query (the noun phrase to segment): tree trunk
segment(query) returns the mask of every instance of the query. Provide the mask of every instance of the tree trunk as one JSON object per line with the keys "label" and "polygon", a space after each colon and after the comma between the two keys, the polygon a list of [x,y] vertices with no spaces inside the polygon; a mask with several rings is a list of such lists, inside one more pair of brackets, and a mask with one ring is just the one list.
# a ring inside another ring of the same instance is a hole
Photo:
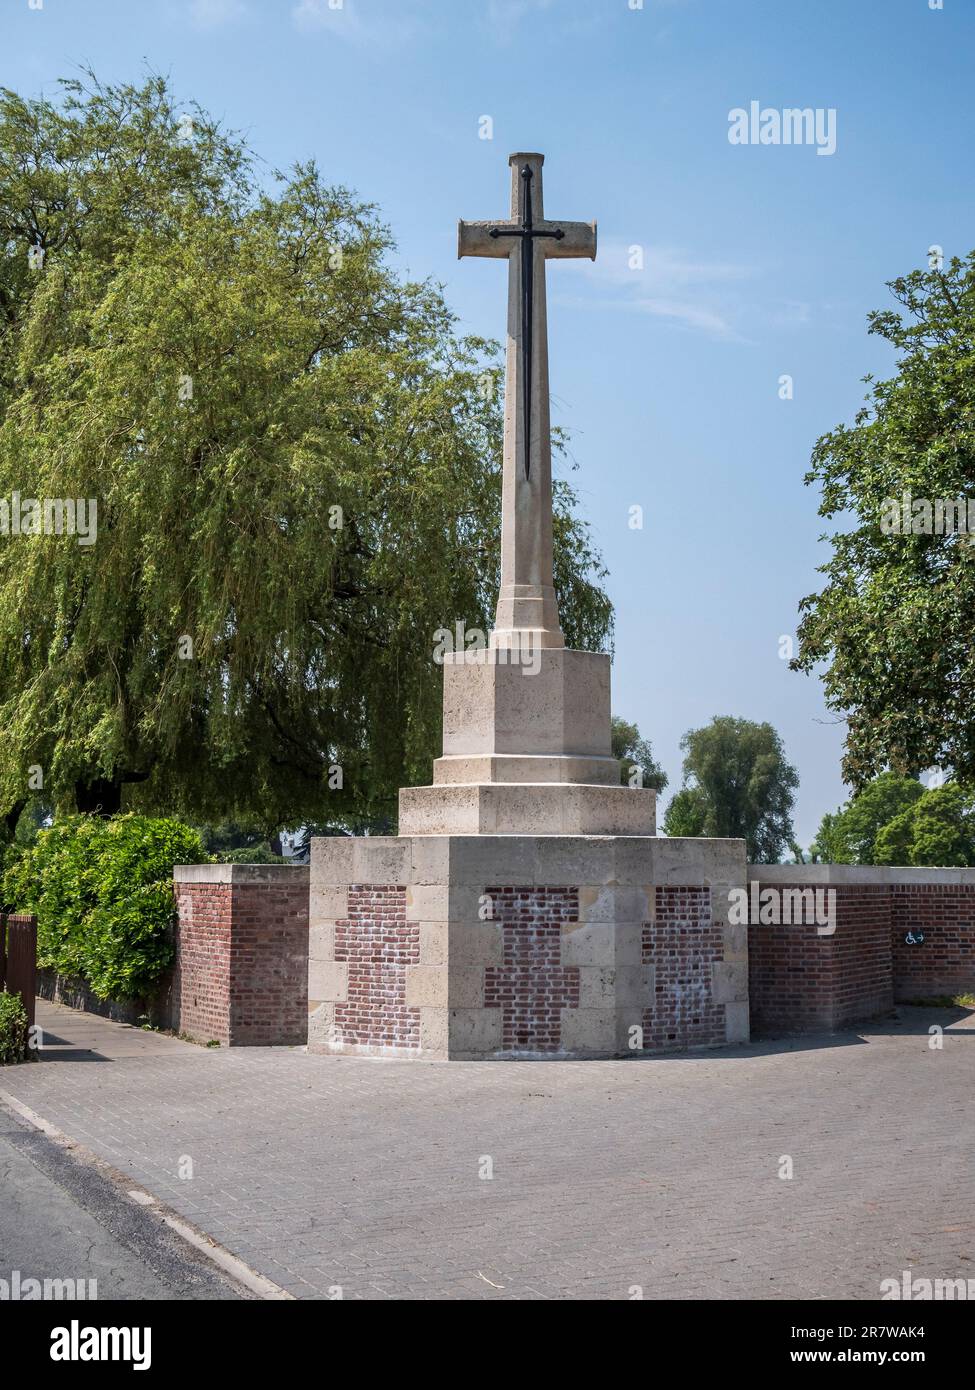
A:
{"label": "tree trunk", "polygon": [[16,801],[5,817],[6,837],[8,841],[12,841],[21,815],[27,804],[26,799]]}
{"label": "tree trunk", "polygon": [[89,782],[76,782],[75,795],[77,809],[80,813],[100,815],[106,818],[120,813],[122,797],[122,780],[114,781],[102,778],[96,778]]}

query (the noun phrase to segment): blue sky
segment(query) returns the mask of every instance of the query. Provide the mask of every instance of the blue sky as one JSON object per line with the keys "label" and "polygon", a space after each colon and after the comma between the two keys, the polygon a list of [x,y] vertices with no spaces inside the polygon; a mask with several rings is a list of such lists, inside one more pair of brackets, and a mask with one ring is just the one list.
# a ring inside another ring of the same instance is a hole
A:
{"label": "blue sky", "polygon": [[[824,559],[816,493],[801,482],[815,438],[856,411],[864,373],[889,373],[890,351],[865,333],[866,313],[888,302],[884,282],[925,262],[932,243],[961,254],[975,246],[972,142],[973,0],[838,0],[643,0],[471,0],[255,0],[42,0],[3,0],[0,16],[0,83],[28,95],[54,94],[56,79],[89,63],[103,80],[136,79],[146,66],[169,74],[180,99],[194,99],[240,131],[271,167],[314,156],[327,176],[379,204],[396,233],[403,269],[442,281],[465,330],[503,336],[505,272],[491,261],[456,261],[456,220],[505,214],[509,151],[544,151],[548,215],[599,222],[599,260],[557,263],[548,269],[553,418],[573,433],[574,481],[607,563],[617,618],[614,709],[639,724],[678,786],[681,734],[724,713],[773,722],[802,779],[795,823],[802,844],[845,795],[839,771],[843,728],[824,708],[818,681],[791,673],[779,655],[781,637],[795,633],[797,601],[817,586],[816,567]],[[837,148],[829,157],[806,145],[731,145],[728,113],[753,101],[767,107],[835,108]],[[643,271],[628,268],[631,246],[644,247]],[[794,377],[794,399],[778,397],[783,374]],[[628,526],[633,505],[644,507],[644,529]],[[493,118],[493,140],[479,138],[482,116]]]}

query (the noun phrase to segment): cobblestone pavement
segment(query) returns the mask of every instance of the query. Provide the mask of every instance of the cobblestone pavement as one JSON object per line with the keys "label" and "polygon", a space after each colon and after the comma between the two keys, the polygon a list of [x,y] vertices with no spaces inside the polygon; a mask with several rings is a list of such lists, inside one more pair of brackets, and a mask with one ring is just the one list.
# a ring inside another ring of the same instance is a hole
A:
{"label": "cobblestone pavement", "polygon": [[[878,1298],[882,1277],[975,1277],[975,1170],[971,1097],[975,1063],[975,1013],[909,1009],[860,1033],[620,1062],[419,1063],[310,1056],[298,1049],[207,1050],[146,1034],[132,1050],[119,1042],[119,1026],[44,1004],[38,1019],[63,1040],[41,1062],[0,1071],[0,1088],[146,1187],[257,1270],[300,1298],[480,1298],[650,1298]],[[945,1026],[943,1050],[928,1047],[931,1023]],[[71,1052],[72,1030],[80,1024],[90,1052]],[[784,1155],[792,1158],[793,1179],[778,1176]]]}

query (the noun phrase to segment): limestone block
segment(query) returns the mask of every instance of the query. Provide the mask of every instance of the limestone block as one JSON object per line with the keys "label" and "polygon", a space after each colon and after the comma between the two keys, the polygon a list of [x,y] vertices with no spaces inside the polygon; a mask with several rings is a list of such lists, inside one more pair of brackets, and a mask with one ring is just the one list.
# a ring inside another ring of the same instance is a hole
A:
{"label": "limestone block", "polygon": [[536,652],[531,665],[509,660],[506,652],[486,651],[475,662],[458,653],[444,661],[444,687],[443,752],[446,757],[503,754],[562,755],[610,757],[610,662],[607,655],[554,648]]}
{"label": "limestone block", "polygon": [[[652,834],[618,839],[612,844],[615,863],[615,880],[619,885],[638,887],[654,883],[653,859],[658,842]],[[652,892],[650,898],[652,903],[653,897]]]}
{"label": "limestone block", "polygon": [[534,882],[535,856],[533,840],[527,837],[463,836],[451,840],[450,885],[473,885],[480,894],[486,887],[529,884]]}
{"label": "limestone block", "polygon": [[323,1050],[330,1042],[334,1034],[335,1022],[335,1004],[309,999],[308,1046],[310,1050]]}
{"label": "limestone block", "polygon": [[[433,787],[401,789],[398,799],[401,835],[622,836],[653,836],[655,829],[655,792],[651,789],[575,784],[446,784]],[[650,876],[643,872],[641,881]]]}
{"label": "limestone block", "polygon": [[428,921],[447,921],[449,914],[449,891],[446,885],[423,885],[406,883],[406,920],[410,922]]}
{"label": "limestone block", "polygon": [[419,1040],[421,1052],[436,1054],[446,1058],[448,1046],[448,1011],[442,1008],[422,1007],[420,1013]]}
{"label": "limestone block", "polygon": [[335,934],[335,922],[320,922],[311,926],[309,930],[309,960],[324,961],[334,960]]}
{"label": "limestone block", "polygon": [[563,965],[607,968],[612,968],[616,963],[615,930],[611,922],[580,922],[564,924],[561,930],[561,960]]}
{"label": "limestone block", "polygon": [[487,883],[477,884],[451,883],[448,892],[448,917],[451,922],[465,922],[471,925],[492,920],[494,908],[490,896],[486,891],[488,887],[505,886],[501,880],[491,879]]}
{"label": "limestone block", "polygon": [[309,997],[327,1002],[346,1002],[348,998],[348,963],[323,960],[309,960],[308,979]]}
{"label": "limestone block", "polygon": [[617,969],[643,966],[643,922],[621,922],[614,925],[615,957]]}
{"label": "limestone block", "polygon": [[635,1008],[641,1012],[653,1003],[655,982],[655,971],[652,965],[635,964],[616,966],[616,1001],[618,1009],[631,1010]]}
{"label": "limestone block", "polygon": [[712,998],[716,1004],[725,1004],[748,1000],[748,968],[746,962],[733,962],[723,961],[712,963]]}
{"label": "limestone block", "polygon": [[345,919],[348,913],[348,886],[324,886],[317,887],[313,885],[309,895],[309,922],[311,927],[324,922],[332,922]]}
{"label": "limestone block", "polygon": [[726,1039],[727,1043],[748,1042],[750,1037],[749,1010],[749,1002],[743,1001],[726,1004],[725,1009],[725,1023]]}
{"label": "limestone block", "polygon": [[449,960],[451,965],[463,968],[478,968],[483,972],[484,966],[500,966],[503,962],[503,926],[499,921],[467,922],[452,921],[449,927]]}
{"label": "limestone block", "polygon": [[448,970],[446,966],[438,965],[417,965],[406,967],[405,997],[407,1007],[430,1008],[446,1008],[448,1001]]}
{"label": "limestone block", "polygon": [[415,885],[434,884],[446,884],[449,880],[450,850],[451,840],[445,836],[417,836],[410,839],[412,870],[409,882]]}
{"label": "limestone block", "polygon": [[449,1048],[451,1055],[478,1054],[489,1054],[500,1051],[502,1042],[502,1011],[498,1009],[472,1008],[451,1008],[448,1013],[449,1039]]}
{"label": "limestone block", "polygon": [[421,923],[419,930],[420,963],[424,965],[446,965],[448,958],[448,938],[449,928],[447,922],[437,922],[433,923]]}
{"label": "limestone block", "polygon": [[614,1003],[616,974],[615,969],[584,966],[579,968],[579,1011],[606,1009]]}
{"label": "limestone block", "polygon": [[485,977],[483,965],[452,960],[449,965],[449,1006],[453,1009],[483,1009],[485,1005]]}
{"label": "limestone block", "polygon": [[725,924],[722,929],[723,947],[724,960],[729,961],[744,962],[747,969],[748,953],[748,926],[743,924],[735,925]]}
{"label": "limestone block", "polygon": [[352,837],[340,836],[316,837],[311,840],[310,871],[310,882],[312,887],[346,886],[354,881],[354,856],[356,840]]}
{"label": "limestone block", "polygon": [[[622,887],[610,885],[597,888],[587,887],[580,888],[580,919],[587,922],[643,922],[649,920],[649,890],[646,885]],[[615,857],[610,846],[608,852],[611,864],[615,869]]]}
{"label": "limestone block", "polygon": [[449,755],[436,759],[433,766],[433,785],[464,783],[585,783],[620,786],[619,761],[611,757],[555,755],[503,754]]}
{"label": "limestone block", "polygon": [[561,1033],[563,1050],[570,1051],[614,1053],[616,1049],[616,1008],[570,1008],[561,1010]]}
{"label": "limestone block", "polygon": [[588,895],[588,901],[605,886],[613,882],[615,867],[612,841],[596,836],[553,836],[537,835],[535,841],[535,862],[536,882],[542,885],[580,887],[580,909],[584,906],[583,897]]}
{"label": "limestone block", "polygon": [[409,883],[412,872],[412,845],[407,837],[357,837],[353,840],[354,848],[353,864],[355,873],[353,882],[361,884],[392,885],[405,885]]}

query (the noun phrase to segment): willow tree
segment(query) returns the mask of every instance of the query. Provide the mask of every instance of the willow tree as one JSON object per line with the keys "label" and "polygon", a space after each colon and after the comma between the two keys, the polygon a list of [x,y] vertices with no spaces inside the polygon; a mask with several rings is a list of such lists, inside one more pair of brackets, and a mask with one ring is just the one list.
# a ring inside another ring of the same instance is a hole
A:
{"label": "willow tree", "polygon": [[[390,814],[397,785],[427,779],[439,734],[441,673],[433,659],[435,630],[459,621],[484,628],[492,611],[499,557],[501,413],[499,359],[493,344],[459,335],[437,286],[404,280],[391,265],[392,239],[372,206],[325,182],[313,164],[262,180],[244,145],[197,109],[180,110],[162,79],[110,88],[91,78],[67,84],[57,105],[4,92],[0,101],[0,499],[96,500],[98,537],[33,531],[25,513],[20,535],[0,536],[0,808],[10,821],[40,781],[51,804],[112,812],[125,804],[204,817],[255,816],[268,823]],[[580,646],[603,646],[612,621],[599,563],[565,482],[556,495],[557,580],[567,641]]]}

